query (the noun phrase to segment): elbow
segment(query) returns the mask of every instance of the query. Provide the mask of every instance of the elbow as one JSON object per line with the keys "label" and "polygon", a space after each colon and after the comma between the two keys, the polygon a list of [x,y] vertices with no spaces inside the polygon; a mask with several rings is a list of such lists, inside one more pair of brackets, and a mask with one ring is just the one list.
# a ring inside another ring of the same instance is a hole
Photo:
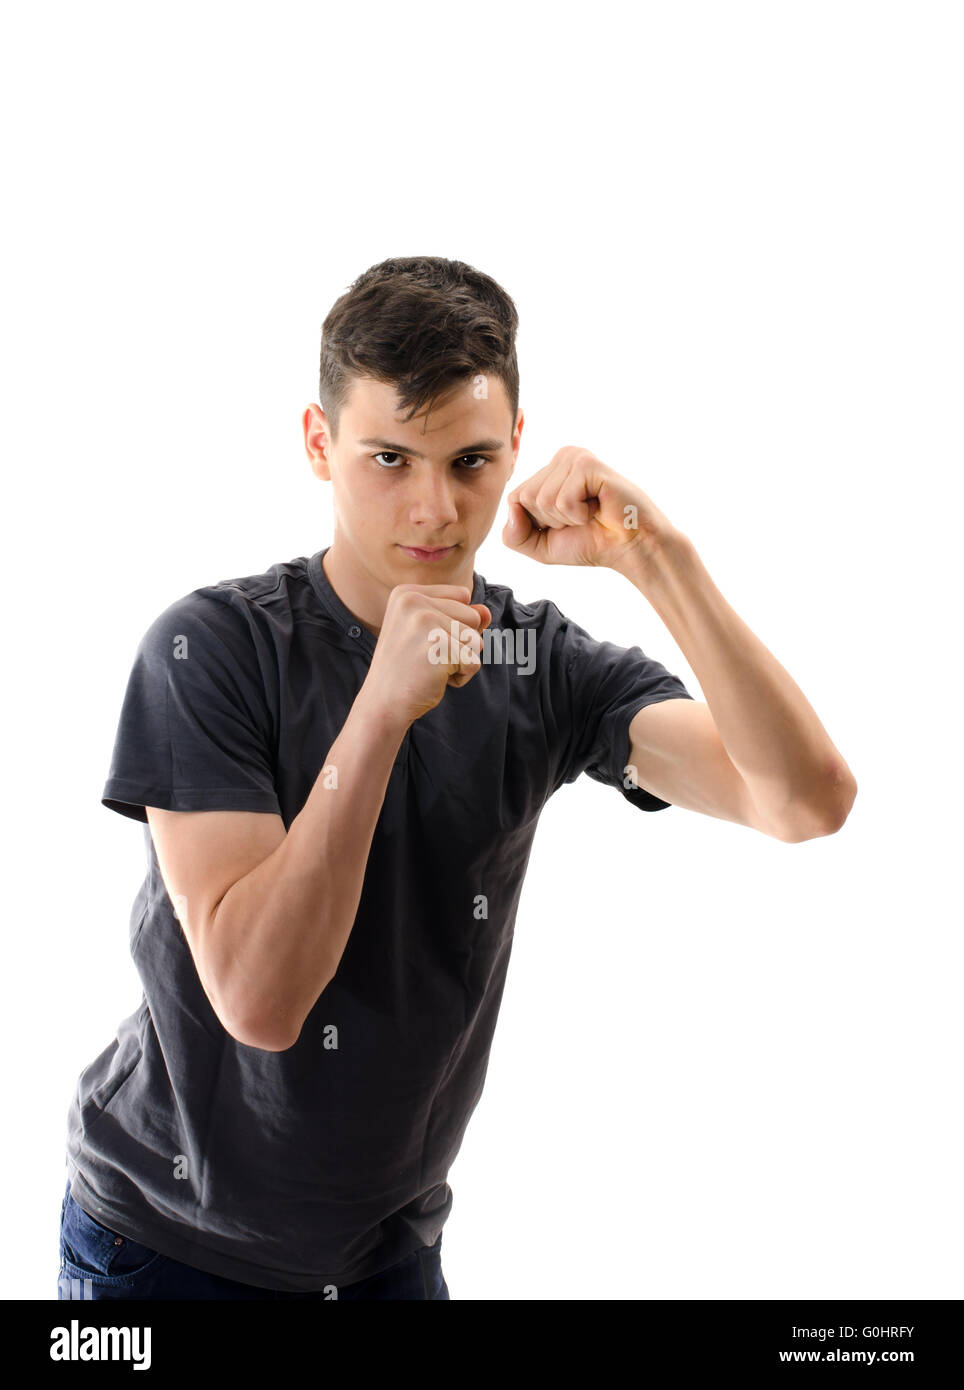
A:
{"label": "elbow", "polygon": [[237,1042],[245,1046],[269,1052],[285,1052],[294,1045],[300,1035],[300,1029],[293,1035],[288,1031],[273,1029],[263,1024],[248,1024],[240,1025],[236,1022],[227,1020],[219,1015],[219,1020],[227,1033]]}
{"label": "elbow", "polygon": [[840,781],[835,784],[833,800],[818,806],[811,806],[801,811],[795,821],[785,827],[779,838],[787,843],[795,843],[836,834],[844,825],[851,811],[857,792],[857,783],[852,777],[848,777],[846,784]]}
{"label": "elbow", "polygon": [[310,999],[303,994],[291,1000],[273,1000],[270,1006],[262,1002],[257,1019],[244,1029],[245,1036],[239,1040],[265,1051],[282,1052],[290,1050],[299,1040],[307,1018],[333,976],[327,975],[319,992]]}
{"label": "elbow", "polygon": [[239,979],[230,972],[218,972],[208,959],[201,977],[202,986],[220,1025],[234,1041],[248,1047],[270,1052],[283,1052],[293,1046],[300,1035],[303,1019],[296,1019],[290,1004],[286,1009],[275,999],[270,1004],[253,992],[248,981]]}
{"label": "elbow", "polygon": [[242,1009],[236,1000],[232,1002],[231,996],[224,980],[219,981],[211,969],[198,966],[198,975],[205,995],[218,1023],[232,1040],[245,1046],[268,1051],[283,1051],[288,1044],[284,1038],[279,1036],[276,1029],[269,1029],[248,1009]]}
{"label": "elbow", "polygon": [[298,1042],[308,1014],[333,976],[333,972],[326,970],[321,988],[314,994],[307,993],[305,989],[281,988],[281,982],[275,977],[270,983],[262,981],[262,989],[255,988],[249,975],[240,976],[236,964],[233,970],[221,962],[223,969],[219,974],[208,959],[208,973],[202,982],[219,1022],[232,1039],[245,1046],[269,1052],[286,1052]]}
{"label": "elbow", "polygon": [[831,809],[826,815],[823,829],[821,833],[825,835],[837,833],[841,829],[848,818],[856,798],[857,790],[857,782],[848,771],[846,778],[836,783],[836,798]]}
{"label": "elbow", "polygon": [[221,1025],[233,1040],[245,1046],[269,1052],[283,1052],[295,1045],[301,1032],[301,1023],[295,1029],[291,1016],[276,1008],[272,1011],[228,1007],[221,998],[217,1003],[212,999],[212,1006]]}

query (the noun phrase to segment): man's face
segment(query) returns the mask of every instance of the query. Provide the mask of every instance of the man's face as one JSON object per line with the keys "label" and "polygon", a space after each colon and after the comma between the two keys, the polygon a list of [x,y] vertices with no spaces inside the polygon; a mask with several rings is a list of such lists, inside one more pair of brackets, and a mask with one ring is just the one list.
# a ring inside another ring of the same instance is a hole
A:
{"label": "man's face", "polygon": [[491,375],[461,383],[433,406],[426,425],[425,411],[403,424],[394,385],[356,377],[340,417],[337,443],[331,444],[326,417],[318,405],[309,405],[303,418],[306,448],[315,474],[333,483],[336,524],[331,553],[342,579],[351,576],[371,594],[402,583],[471,584],[475,552],[493,525],[505,486],[515,466],[524,416],[519,410],[513,431],[508,400],[501,379]]}

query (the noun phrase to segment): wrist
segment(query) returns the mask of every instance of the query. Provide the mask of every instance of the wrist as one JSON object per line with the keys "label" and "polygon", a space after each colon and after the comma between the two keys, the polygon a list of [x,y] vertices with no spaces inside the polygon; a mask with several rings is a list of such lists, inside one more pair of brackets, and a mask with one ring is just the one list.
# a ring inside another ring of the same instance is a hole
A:
{"label": "wrist", "polygon": [[369,685],[367,677],[356,697],[352,707],[352,714],[358,714],[366,726],[376,730],[381,737],[400,744],[412,722],[391,700],[383,697],[374,687]]}
{"label": "wrist", "polygon": [[651,533],[626,549],[625,553],[612,567],[643,591],[654,588],[691,564],[696,551],[689,537],[677,528],[670,528]]}

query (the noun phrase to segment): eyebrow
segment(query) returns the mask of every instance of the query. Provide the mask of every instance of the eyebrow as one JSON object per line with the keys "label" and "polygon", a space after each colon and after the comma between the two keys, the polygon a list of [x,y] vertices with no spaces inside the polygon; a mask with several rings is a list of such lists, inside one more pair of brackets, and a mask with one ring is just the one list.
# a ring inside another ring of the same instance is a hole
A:
{"label": "eyebrow", "polygon": [[[424,458],[423,454],[409,447],[380,438],[364,438],[357,441],[360,445],[375,447],[383,451],[395,452],[417,458]],[[495,439],[486,439],[464,446],[453,452],[452,457],[459,457],[463,455],[485,451],[490,452],[503,448],[505,442]]]}

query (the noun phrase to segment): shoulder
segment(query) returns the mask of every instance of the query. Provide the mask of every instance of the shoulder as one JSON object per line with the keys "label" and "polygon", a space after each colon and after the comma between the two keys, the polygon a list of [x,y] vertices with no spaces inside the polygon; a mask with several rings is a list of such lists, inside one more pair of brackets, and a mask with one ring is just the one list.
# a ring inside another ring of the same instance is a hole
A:
{"label": "shoulder", "polygon": [[142,640],[142,645],[155,645],[159,642],[168,643],[180,635],[218,639],[231,645],[240,644],[245,647],[272,637],[278,631],[290,633],[294,612],[302,606],[304,590],[307,585],[307,559],[302,558],[273,565],[266,571],[221,580],[201,586],[174,599],[151,622]]}
{"label": "shoulder", "polygon": [[492,625],[515,626],[531,626],[541,630],[552,631],[569,624],[569,620],[552,600],[544,598],[523,601],[506,585],[490,582],[480,576],[482,595],[472,601],[484,602],[493,614]]}

